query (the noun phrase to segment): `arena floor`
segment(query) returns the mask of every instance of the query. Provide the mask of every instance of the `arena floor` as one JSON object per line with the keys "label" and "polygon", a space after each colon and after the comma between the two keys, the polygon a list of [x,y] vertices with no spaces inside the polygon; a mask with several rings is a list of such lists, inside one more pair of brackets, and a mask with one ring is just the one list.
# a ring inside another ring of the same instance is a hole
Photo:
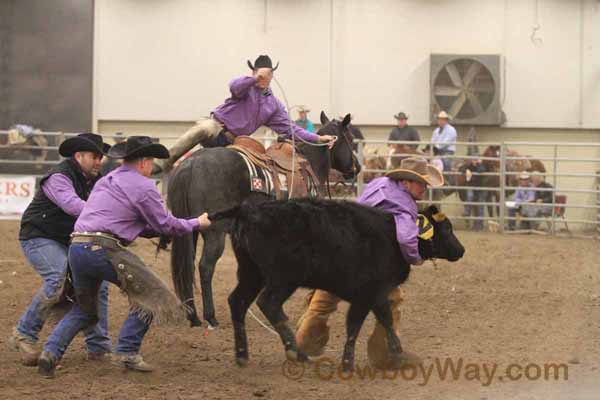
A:
{"label": "arena floor", "polygon": [[[464,260],[451,265],[445,262],[416,268],[405,286],[401,338],[404,348],[421,355],[425,371],[433,371],[428,380],[422,371],[408,370],[401,374],[368,373],[366,359],[366,341],[373,327],[373,319],[370,315],[357,344],[357,371],[351,376],[342,375],[332,365],[339,360],[345,335],[343,327],[345,304],[333,319],[332,340],[325,358],[306,366],[303,371],[285,363],[280,340],[250,317],[247,321],[251,355],[250,367],[239,369],[233,361],[232,333],[226,299],[235,282],[235,261],[229,248],[218,266],[215,282],[217,310],[222,326],[217,330],[164,327],[152,327],[143,348],[145,358],[159,368],[151,374],[124,372],[107,363],[86,361],[81,338],[77,338],[64,359],[55,380],[42,380],[34,369],[21,366],[16,352],[9,350],[7,340],[17,319],[40,284],[40,280],[24,261],[17,240],[18,223],[3,221],[0,225],[0,305],[0,399],[167,399],[171,400],[249,398],[288,399],[368,399],[391,398],[442,399],[595,399],[600,388],[598,377],[600,365],[600,279],[598,241],[527,236],[507,236],[458,232],[467,250]],[[142,240],[133,250],[169,280],[168,254],[162,253],[155,261],[152,244]],[[127,300],[113,287],[110,302],[111,335],[115,337],[127,311]],[[287,305],[286,311],[294,323],[300,314],[303,292],[297,292]],[[440,377],[437,371],[449,358],[457,368],[462,358],[462,369],[454,376]],[[556,381],[552,372],[545,380],[546,364],[564,364]],[[512,381],[505,372],[512,363],[511,378],[522,378]],[[49,333],[53,323],[44,328],[43,338]],[[265,320],[254,305],[253,313]],[[497,364],[493,379],[487,377]]]}

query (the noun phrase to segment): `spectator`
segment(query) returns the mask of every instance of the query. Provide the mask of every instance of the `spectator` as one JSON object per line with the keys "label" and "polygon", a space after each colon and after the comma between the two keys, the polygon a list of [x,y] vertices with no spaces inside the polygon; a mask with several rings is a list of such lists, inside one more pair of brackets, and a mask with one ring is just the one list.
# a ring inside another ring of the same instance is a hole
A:
{"label": "spectator", "polygon": [[[352,123],[348,125],[348,128],[352,134],[353,138],[355,139],[364,140],[364,136],[359,128],[354,125]],[[354,152],[358,151],[357,150],[357,143],[353,143],[352,147]],[[342,121],[344,119],[344,115],[340,115],[337,119],[339,120],[337,121]],[[352,113],[351,116],[351,122],[354,118],[354,116]]]}
{"label": "spectator", "polygon": [[[459,167],[459,171],[465,178],[465,186],[475,187],[482,187],[483,176],[477,174],[487,172],[487,170],[481,159],[477,158],[472,158]],[[475,204],[466,204],[464,207],[464,211],[463,216],[468,217],[473,216],[477,218],[472,225],[472,229],[475,231],[479,231],[483,230],[483,222],[482,218],[484,213],[484,206]],[[465,201],[468,203],[481,203],[485,202],[486,196],[486,191],[480,190],[469,189],[464,192],[466,192]],[[467,156],[477,156],[479,155],[477,147],[470,147]],[[468,219],[466,223],[470,223]]]}
{"label": "spectator", "polygon": [[[522,217],[529,218],[535,217],[537,213],[536,207],[528,203],[535,203],[535,193],[531,185],[529,173],[523,172],[518,179],[518,184],[519,188],[516,190],[514,198],[514,204],[509,202],[508,206],[509,216],[513,218],[518,214]],[[532,225],[531,221],[521,221],[520,228],[523,229],[532,229]],[[510,219],[509,222],[509,230],[514,230],[515,226],[515,220]]]}
{"label": "spectator", "polygon": [[445,111],[441,111],[437,116],[438,122],[438,127],[434,130],[433,135],[431,140],[434,147],[434,154],[438,154],[442,156],[442,161],[444,166],[444,171],[451,171],[453,158],[443,157],[443,156],[454,155],[456,150],[457,133],[454,127],[449,124],[450,116]]}
{"label": "spectator", "polygon": [[313,122],[308,119],[307,114],[311,111],[305,106],[299,106],[298,109],[299,117],[295,122],[296,124],[305,130],[309,132],[315,132],[314,127]]}
{"label": "spectator", "polygon": [[[536,171],[531,173],[531,179],[532,183],[536,189],[546,189],[544,190],[535,190],[535,203],[539,205],[536,209],[537,209],[536,216],[540,217],[547,217],[552,215],[552,206],[551,204],[555,202],[553,186],[545,181],[545,176],[541,173]],[[547,205],[541,205],[543,204],[549,204]]]}
{"label": "spectator", "polygon": [[[420,142],[420,136],[417,130],[413,127],[408,125],[407,121],[408,117],[404,112],[400,112],[393,117],[397,120],[397,126],[393,128],[388,137],[388,141],[411,141]],[[407,146],[416,151],[418,144],[410,145],[400,145],[403,146]]]}
{"label": "spectator", "polygon": [[[105,156],[101,166],[100,173],[101,176],[105,176],[113,170],[121,166],[121,160],[113,159]],[[117,132],[113,138],[116,145],[126,140],[122,132]]]}

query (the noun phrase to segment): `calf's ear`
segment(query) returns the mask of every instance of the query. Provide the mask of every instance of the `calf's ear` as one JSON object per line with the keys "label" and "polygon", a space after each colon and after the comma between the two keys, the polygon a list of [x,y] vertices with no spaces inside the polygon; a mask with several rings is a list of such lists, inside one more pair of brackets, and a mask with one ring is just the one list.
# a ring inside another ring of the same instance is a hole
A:
{"label": "calf's ear", "polygon": [[436,212],[438,213],[434,213],[433,216],[432,216],[435,222],[439,223],[447,219],[445,214],[441,212]]}

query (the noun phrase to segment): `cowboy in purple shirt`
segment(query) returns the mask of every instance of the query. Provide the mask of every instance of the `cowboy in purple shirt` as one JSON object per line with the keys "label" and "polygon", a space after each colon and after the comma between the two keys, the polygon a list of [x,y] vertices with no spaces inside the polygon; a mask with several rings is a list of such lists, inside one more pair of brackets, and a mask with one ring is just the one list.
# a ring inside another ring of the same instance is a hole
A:
{"label": "cowboy in purple shirt", "polygon": [[204,147],[218,147],[230,145],[235,137],[243,135],[250,136],[261,126],[267,126],[275,132],[282,135],[287,135],[291,133],[297,138],[310,142],[326,143],[334,140],[333,136],[325,135],[321,136],[310,132],[291,122],[284,104],[274,96],[269,86],[274,72],[278,66],[273,67],[271,59],[266,55],[261,55],[255,61],[254,65],[248,60],[248,65],[252,71],[252,75],[236,78],[230,84],[231,97],[213,111],[210,117],[201,120],[180,137],[170,151],[170,158],[156,165],[167,173],[179,158],[199,143]]}
{"label": "cowboy in purple shirt", "polygon": [[[22,216],[19,236],[20,244],[27,259],[34,269],[43,279],[43,286],[34,297],[30,305],[20,319],[9,341],[12,347],[20,351],[23,365],[36,366],[40,353],[37,347],[39,335],[49,314],[50,309],[60,301],[67,272],[67,251],[70,238],[76,219],[80,214],[94,185],[99,178],[98,173],[102,157],[110,146],[104,143],[101,136],[91,133],[84,133],[64,141],[59,148],[60,155],[67,158],[54,167],[40,182],[40,188]],[[86,331],[86,343],[89,360],[98,360],[111,351],[111,342],[108,335],[107,306],[108,287],[104,285],[100,290],[99,303],[99,323]]]}
{"label": "cowboy in purple shirt", "polygon": [[[390,213],[394,216],[396,228],[396,237],[401,251],[406,261],[413,265],[419,265],[424,264],[418,249],[418,239],[419,229],[416,223],[418,214],[417,201],[423,199],[428,186],[438,187],[444,184],[443,176],[437,168],[427,163],[426,159],[417,157],[403,159],[399,168],[388,172],[385,177],[377,178],[369,183],[357,201],[362,204],[373,207],[379,208]],[[299,321],[296,337],[298,348],[309,356],[317,356],[322,354],[329,338],[329,328],[327,322],[329,315],[337,309],[338,298],[328,292],[316,290],[309,302],[308,309]],[[378,322],[368,342],[368,354],[371,363],[377,367],[384,368],[388,366],[388,350],[385,338],[386,334],[383,328]],[[402,300],[400,290],[396,288],[389,295],[393,317],[394,328],[397,332],[399,328],[399,305]]]}
{"label": "cowboy in purple shirt", "polygon": [[115,145],[109,153],[110,158],[124,158],[124,164],[99,181],[84,207],[76,223],[68,256],[71,269],[77,303],[61,321],[49,337],[38,363],[38,371],[42,376],[52,378],[56,367],[74,337],[82,330],[96,322],[98,318],[97,301],[98,288],[107,281],[117,285],[128,295],[131,306],[130,313],[122,328],[115,352],[114,363],[121,367],[144,372],[152,371],[152,367],[144,361],[139,352],[144,337],[153,319],[159,321],[182,321],[186,319],[186,309],[163,281],[145,265],[143,261],[123,247],[140,236],[151,237],[159,234],[172,235],[186,235],[197,229],[207,228],[210,224],[206,213],[196,218],[180,220],[167,211],[153,180],[149,179],[155,158],[167,159],[169,155],[168,150],[162,145],[153,143],[149,137],[133,136],[123,143]]}

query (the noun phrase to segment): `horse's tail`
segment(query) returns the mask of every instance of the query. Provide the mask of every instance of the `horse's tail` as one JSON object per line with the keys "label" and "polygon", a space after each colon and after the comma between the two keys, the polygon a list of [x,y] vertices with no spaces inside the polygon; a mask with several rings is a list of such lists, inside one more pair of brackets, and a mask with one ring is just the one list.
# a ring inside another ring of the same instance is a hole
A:
{"label": "horse's tail", "polygon": [[[175,237],[173,239],[171,255],[171,267],[172,277],[176,293],[180,299],[184,304],[189,300],[193,298],[194,282],[194,264],[195,252],[193,236],[191,233],[183,236]],[[168,204],[174,216],[181,218],[191,218],[188,199],[189,195],[189,188],[191,184],[191,175],[192,167],[179,169],[173,176],[169,184]]]}

